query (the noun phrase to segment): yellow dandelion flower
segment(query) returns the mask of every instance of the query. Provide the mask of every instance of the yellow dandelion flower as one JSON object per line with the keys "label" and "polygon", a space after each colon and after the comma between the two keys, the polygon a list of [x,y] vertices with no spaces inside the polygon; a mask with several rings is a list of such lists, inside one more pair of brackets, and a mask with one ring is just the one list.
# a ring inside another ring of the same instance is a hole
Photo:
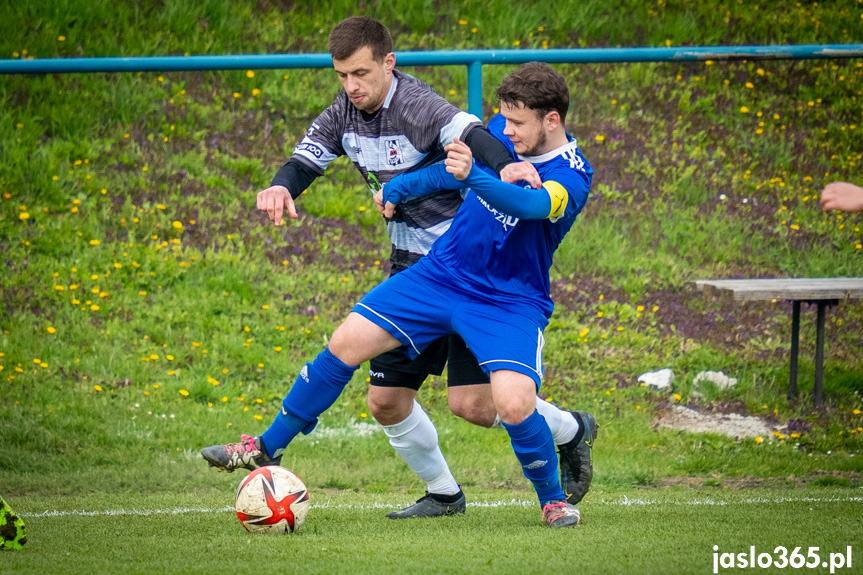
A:
{"label": "yellow dandelion flower", "polygon": [[66,37],[62,35],[61,35],[56,39],[60,42],[64,42],[66,39]]}
{"label": "yellow dandelion flower", "polygon": [[252,96],[257,96],[262,92],[258,89],[256,88],[252,90]]}
{"label": "yellow dandelion flower", "polygon": [[261,309],[268,310],[269,308],[270,307],[266,304],[265,304],[261,306],[263,308]]}
{"label": "yellow dandelion flower", "polygon": [[595,138],[596,141],[600,143],[604,141],[605,137],[604,135],[596,135]]}
{"label": "yellow dandelion flower", "polygon": [[759,444],[763,443],[763,439],[761,436],[757,436],[755,439],[755,441],[758,445]]}
{"label": "yellow dandelion flower", "polygon": [[739,111],[744,114],[749,113],[750,109],[746,106],[742,106]]}
{"label": "yellow dandelion flower", "polygon": [[47,327],[48,334],[52,334],[56,333],[56,329],[52,326]]}
{"label": "yellow dandelion flower", "polygon": [[19,214],[19,219],[21,220],[25,220],[30,218],[30,214],[26,212],[23,212]]}
{"label": "yellow dandelion flower", "polygon": [[261,415],[257,414],[255,414],[254,417],[254,419],[259,420],[259,421],[263,419]]}
{"label": "yellow dandelion flower", "polygon": [[181,394],[184,398],[185,397],[189,396],[189,392],[187,390],[183,389],[179,390],[180,396]]}
{"label": "yellow dandelion flower", "polygon": [[683,397],[679,394],[675,393],[673,397],[674,397],[675,400],[680,401],[682,398]]}
{"label": "yellow dandelion flower", "polygon": [[251,70],[248,70],[246,73],[247,78],[251,78],[250,79],[255,77],[255,72]]}
{"label": "yellow dandelion flower", "polygon": [[102,391],[102,387],[99,385],[94,385],[94,390],[98,392],[100,392]]}
{"label": "yellow dandelion flower", "polygon": [[94,239],[89,241],[89,244],[95,246],[100,245],[100,240],[96,239]]}
{"label": "yellow dandelion flower", "polygon": [[90,307],[91,311],[97,311],[101,308],[98,305],[94,304],[93,303]]}

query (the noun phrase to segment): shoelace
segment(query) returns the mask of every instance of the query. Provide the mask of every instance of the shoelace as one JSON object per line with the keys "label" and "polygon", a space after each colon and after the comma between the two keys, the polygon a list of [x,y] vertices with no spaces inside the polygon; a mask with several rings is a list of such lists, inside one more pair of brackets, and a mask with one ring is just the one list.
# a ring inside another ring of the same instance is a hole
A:
{"label": "shoelace", "polygon": [[237,454],[250,453],[258,450],[257,449],[254,437],[243,434],[241,437],[241,442],[237,443],[227,444],[225,447],[229,455],[236,453]]}

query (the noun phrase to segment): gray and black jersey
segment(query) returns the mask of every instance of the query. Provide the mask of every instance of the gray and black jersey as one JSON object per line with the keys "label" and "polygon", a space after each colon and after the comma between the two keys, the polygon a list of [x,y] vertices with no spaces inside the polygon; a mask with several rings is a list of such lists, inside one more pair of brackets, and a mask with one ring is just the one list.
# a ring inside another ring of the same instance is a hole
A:
{"label": "gray and black jersey", "polygon": [[[452,142],[454,137],[463,139],[469,130],[482,124],[478,118],[453,106],[422,81],[398,71],[394,71],[392,85],[381,109],[372,115],[364,114],[352,104],[344,90],[340,91],[334,102],[316,119],[294,151],[292,159],[299,161],[321,176],[329,164],[339,156],[346,155],[358,169],[373,192],[401,173],[423,167],[444,158],[443,147]],[[447,230],[462,201],[461,192],[443,190],[396,206],[394,217],[388,223],[388,233],[393,245],[391,258],[393,273],[403,270],[427,254],[433,242]]]}

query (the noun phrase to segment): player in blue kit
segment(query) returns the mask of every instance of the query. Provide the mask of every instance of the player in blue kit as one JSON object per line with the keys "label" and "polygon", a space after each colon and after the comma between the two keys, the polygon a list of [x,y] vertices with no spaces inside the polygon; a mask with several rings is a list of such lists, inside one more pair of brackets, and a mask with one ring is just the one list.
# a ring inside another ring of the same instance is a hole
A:
{"label": "player in blue kit", "polygon": [[[546,64],[532,63],[521,67],[503,81],[498,93],[501,102],[503,134],[509,138],[515,153],[534,164],[544,181],[539,190],[503,183],[473,164],[471,150],[456,138],[447,148],[446,171],[456,177],[449,187],[472,187],[447,233],[433,245],[430,254],[408,269],[388,279],[362,299],[332,336],[328,347],[302,369],[271,426],[260,436],[262,459],[278,457],[297,434],[312,432],[319,415],[332,405],[361,363],[397,347],[414,358],[432,341],[446,334],[459,333],[490,377],[493,402],[526,476],[534,484],[542,509],[543,520],[551,527],[565,527],[580,523],[579,509],[567,502],[558,478],[555,446],[549,428],[537,410],[535,396],[542,379],[543,331],[554,307],[549,295],[548,271],[556,248],[587,200],[592,170],[563,126],[570,98],[564,79]],[[210,446],[202,451],[208,461],[228,459],[246,443]],[[425,177],[442,177],[441,168],[432,166]]]}

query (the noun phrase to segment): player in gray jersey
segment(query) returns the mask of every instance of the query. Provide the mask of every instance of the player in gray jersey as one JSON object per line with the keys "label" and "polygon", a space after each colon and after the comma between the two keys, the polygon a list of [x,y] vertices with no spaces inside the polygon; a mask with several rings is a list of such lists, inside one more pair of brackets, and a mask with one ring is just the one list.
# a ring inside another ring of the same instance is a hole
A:
{"label": "player in gray jersey", "polygon": [[[365,17],[351,17],[338,24],[329,35],[329,47],[335,70],[343,86],[335,101],[316,118],[288,162],[281,167],[268,188],[258,193],[257,204],[279,226],[284,213],[297,219],[294,201],[338,156],[348,156],[374,193],[400,173],[422,168],[445,158],[443,148],[457,138],[467,143],[475,156],[507,182],[526,181],[538,188],[541,180],[531,164],[524,162],[515,163],[505,146],[485,129],[478,118],[451,105],[425,83],[396,69],[390,34],[381,23]],[[375,419],[382,424],[393,448],[427,484],[427,494],[409,508],[387,514],[392,518],[425,517],[465,513],[465,497],[439,449],[436,428],[414,397],[428,374],[440,374],[448,362],[448,403],[453,413],[485,428],[500,424],[491,397],[489,379],[459,336],[441,339],[412,361],[395,350],[371,360],[368,405]],[[442,190],[398,205],[393,216],[385,221],[392,244],[392,274],[402,271],[427,254],[433,242],[448,229],[463,200],[460,190]],[[560,453],[561,484],[570,502],[576,504],[586,493],[593,475],[590,454],[597,423],[586,413],[565,411],[537,397],[537,408],[547,421]],[[244,450],[244,462],[210,464],[225,469],[279,462],[278,458],[266,461],[260,436]]]}

